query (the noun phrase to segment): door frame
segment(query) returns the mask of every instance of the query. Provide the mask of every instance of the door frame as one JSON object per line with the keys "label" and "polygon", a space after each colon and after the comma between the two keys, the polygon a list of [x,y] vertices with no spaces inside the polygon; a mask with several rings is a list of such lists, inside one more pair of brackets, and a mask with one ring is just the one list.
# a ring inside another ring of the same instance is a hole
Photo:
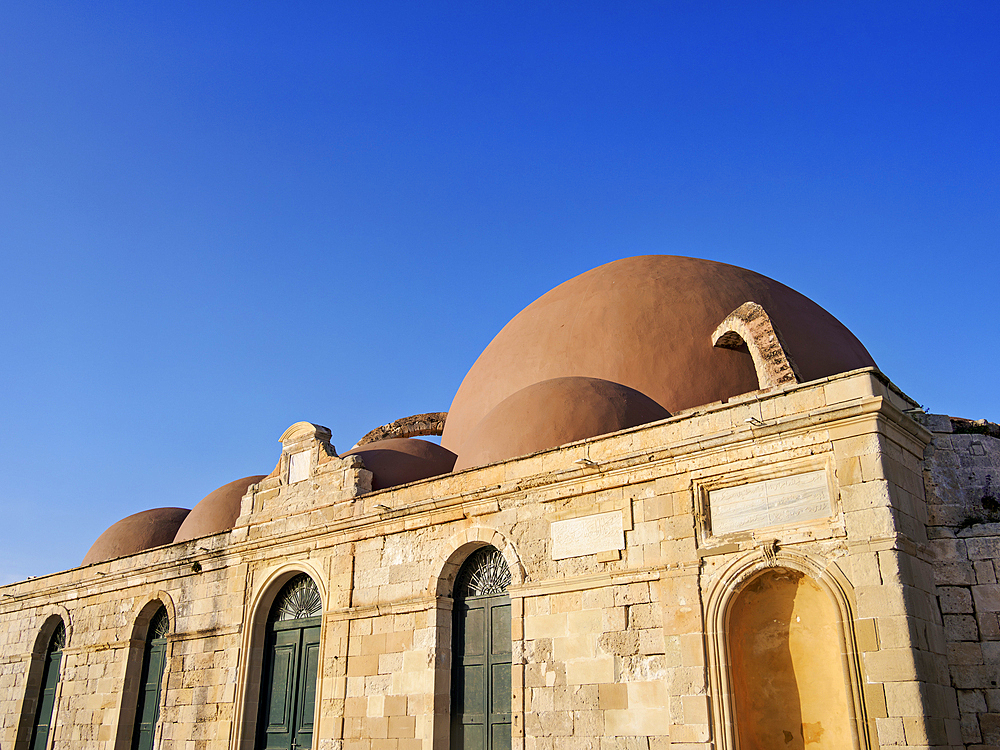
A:
{"label": "door frame", "polygon": [[[244,622],[250,625],[243,629],[237,667],[238,675],[236,687],[235,704],[240,709],[236,711],[230,737],[230,746],[239,750],[255,750],[257,723],[259,714],[260,692],[268,617],[279,592],[290,579],[303,573],[309,576],[315,584],[319,593],[325,615],[329,600],[327,577],[310,561],[291,561],[271,569],[254,582],[251,595],[244,601]],[[326,648],[326,628],[321,628],[321,633],[318,657],[320,665],[324,664]],[[320,716],[323,679],[317,679],[315,715]]]}

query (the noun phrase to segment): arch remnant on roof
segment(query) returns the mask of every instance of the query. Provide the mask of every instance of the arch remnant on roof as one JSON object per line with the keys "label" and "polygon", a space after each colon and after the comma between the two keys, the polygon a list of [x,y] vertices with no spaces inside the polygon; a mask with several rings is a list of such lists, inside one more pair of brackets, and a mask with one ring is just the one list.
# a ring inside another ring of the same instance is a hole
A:
{"label": "arch remnant on roof", "polygon": [[376,441],[392,438],[407,438],[421,436],[438,436],[442,435],[448,412],[437,412],[414,415],[402,418],[372,430],[362,437],[354,447],[358,447]]}
{"label": "arch remnant on roof", "polygon": [[802,382],[797,369],[790,357],[778,331],[762,306],[752,301],[748,301],[737,308],[725,318],[712,334],[713,347],[737,349],[745,343],[753,360],[760,389]]}

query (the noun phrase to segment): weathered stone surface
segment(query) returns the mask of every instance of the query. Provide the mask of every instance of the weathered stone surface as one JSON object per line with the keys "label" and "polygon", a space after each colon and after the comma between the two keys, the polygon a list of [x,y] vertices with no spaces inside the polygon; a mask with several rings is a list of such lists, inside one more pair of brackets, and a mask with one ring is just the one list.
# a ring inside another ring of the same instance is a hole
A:
{"label": "weathered stone surface", "polygon": [[[372,493],[370,473],[353,457],[338,457],[322,428],[303,422],[287,432],[276,471],[249,489],[233,531],[0,588],[0,747],[13,746],[24,711],[23,697],[39,683],[37,639],[49,617],[62,617],[68,627],[54,746],[107,750],[125,729],[122,694],[131,695],[140,613],[156,601],[168,607],[171,626],[158,741],[165,750],[253,747],[264,628],[274,592],[296,571],[313,576],[322,597],[321,665],[317,687],[317,745],[332,750],[427,750],[448,745],[455,579],[468,553],[487,544],[498,548],[510,571],[514,745],[525,750],[680,750],[730,747],[719,718],[726,699],[726,606],[769,571],[811,577],[840,609],[858,618],[843,623],[865,675],[847,675],[865,701],[874,741],[899,746],[989,741],[999,709],[1000,610],[993,557],[997,542],[986,523],[958,530],[955,512],[921,514],[922,506],[965,508],[956,498],[967,453],[977,473],[981,456],[969,451],[972,435],[951,434],[923,460],[924,431],[900,414],[885,379],[866,371],[711,405],[657,424],[514,461]],[[748,486],[795,476],[824,477],[826,510],[803,525],[737,529],[718,545],[707,522],[714,487]],[[593,539],[577,539],[572,520],[597,516],[615,519],[613,555],[598,556]],[[791,611],[776,620],[791,638],[810,635]],[[579,543],[583,555],[562,557],[556,550],[559,534],[564,547]],[[747,424],[750,413],[766,415],[767,428]],[[586,456],[599,470],[575,462]],[[937,535],[920,535],[927,522]]]}

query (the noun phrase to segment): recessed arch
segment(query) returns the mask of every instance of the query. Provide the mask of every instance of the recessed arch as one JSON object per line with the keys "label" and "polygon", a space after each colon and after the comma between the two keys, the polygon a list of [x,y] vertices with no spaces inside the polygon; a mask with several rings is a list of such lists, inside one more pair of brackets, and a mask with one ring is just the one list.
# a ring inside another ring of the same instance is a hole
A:
{"label": "recessed arch", "polygon": [[[256,747],[258,718],[262,699],[261,682],[265,674],[268,640],[268,619],[277,597],[285,586],[295,577],[303,574],[309,577],[315,585],[321,601],[321,610],[325,613],[329,600],[328,585],[322,572],[310,561],[290,561],[272,569],[260,577],[254,588],[246,614],[240,655],[236,702],[238,708],[234,730],[234,746],[246,750],[252,750]],[[323,643],[320,638],[318,656],[319,664],[323,663]],[[315,703],[317,710],[321,699],[318,680]]]}
{"label": "recessed arch", "polygon": [[498,549],[490,544],[474,549],[459,568],[453,593],[451,696],[449,744],[450,750],[493,750],[511,746],[512,692],[512,608],[508,590],[511,580],[509,565]]}
{"label": "recessed arch", "polygon": [[[136,741],[137,719],[144,707],[151,730],[155,732],[158,718],[166,696],[165,684],[169,669],[168,633],[176,632],[176,608],[171,598],[166,592],[158,591],[153,598],[139,602],[133,610],[125,664],[125,669],[119,703],[118,726],[114,743],[114,750],[130,750]],[[150,727],[144,727],[145,734],[150,731]]]}
{"label": "recessed arch", "polygon": [[439,570],[430,580],[428,586],[428,593],[441,597],[448,597],[452,595],[456,578],[463,563],[476,549],[491,545],[500,551],[508,565],[511,575],[511,586],[518,586],[526,581],[525,571],[515,547],[502,533],[495,529],[476,525],[455,534],[445,542],[443,557],[444,561]]}
{"label": "recessed arch", "polygon": [[[477,524],[455,533],[441,544],[439,558],[441,567],[429,578],[427,592],[435,598],[438,621],[435,666],[435,705],[432,730],[435,750],[446,750],[450,747],[451,723],[452,669],[454,623],[456,614],[455,583],[464,563],[478,550],[491,547],[499,551],[509,570],[511,580],[508,588],[513,589],[525,583],[527,576],[516,547],[505,535],[496,529]],[[512,612],[520,606],[520,599],[513,599]]]}
{"label": "recessed arch", "polygon": [[68,611],[60,605],[48,605],[39,611],[36,637],[29,655],[21,702],[19,723],[14,745],[15,750],[30,750],[47,747],[51,742],[50,731],[56,720],[60,693],[60,676],[63,652],[70,642],[71,634],[71,621]]}
{"label": "recessed arch", "polygon": [[66,607],[59,604],[49,604],[39,610],[36,619],[36,638],[30,654],[44,656],[50,639],[55,629],[61,623],[65,629],[67,646],[73,642],[73,619]]}
{"label": "recessed arch", "polygon": [[[854,607],[851,585],[836,565],[795,550],[779,549],[772,542],[731,562],[707,587],[706,618],[713,716],[720,749],[746,748],[747,740],[740,742],[739,722],[753,722],[753,707],[740,694],[741,671],[773,668],[760,662],[761,654],[748,657],[746,644],[734,645],[734,639],[756,634],[754,618],[765,617],[774,631],[767,645],[793,673],[807,669],[811,658],[825,658],[824,667],[840,675],[842,684],[840,713],[843,723],[840,742],[830,747],[869,750],[871,744],[862,695],[862,669],[853,629]],[[816,724],[810,721],[836,691],[820,697],[806,689],[780,707],[787,713],[799,711],[805,724]],[[802,733],[815,732],[817,727],[804,727],[780,738],[782,746],[795,747]],[[815,649],[801,648],[803,637],[809,627],[825,641]],[[794,688],[794,679],[775,687],[777,696]],[[812,743],[807,746],[822,748],[828,745]],[[830,732],[827,740],[838,734]]]}

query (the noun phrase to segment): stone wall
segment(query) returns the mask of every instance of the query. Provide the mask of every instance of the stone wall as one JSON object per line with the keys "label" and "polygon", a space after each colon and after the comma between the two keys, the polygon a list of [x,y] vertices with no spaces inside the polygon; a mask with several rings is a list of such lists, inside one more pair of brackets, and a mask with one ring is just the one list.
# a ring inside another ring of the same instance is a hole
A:
{"label": "stone wall", "polygon": [[924,475],[928,505],[928,537],[936,560],[934,569],[948,645],[951,683],[958,691],[963,741],[970,750],[997,750],[1000,746],[1000,587],[996,562],[1000,557],[1000,443],[996,425],[925,414],[920,420],[935,433],[928,449]]}
{"label": "stone wall", "polygon": [[[483,544],[499,548],[510,569],[513,747],[517,750],[707,750],[733,747],[738,712],[731,685],[726,618],[736,598],[763,572],[785,569],[810,578],[828,599],[842,653],[843,704],[835,715],[860,747],[961,748],[958,708],[932,568],[931,551],[940,540],[927,538],[922,459],[930,434],[902,412],[913,405],[874,371],[859,371],[804,385],[789,385],[676,415],[666,421],[496,464],[372,493],[369,474],[355,457],[337,458],[324,435],[301,423],[289,429],[276,473],[249,489],[235,530],[5,587],[0,598],[0,746],[18,749],[26,680],[44,621],[58,613],[70,630],[55,718],[55,744],[82,750],[128,746],[122,730],[132,692],[122,688],[142,637],[136,626],[153,601],[166,605],[171,622],[159,733],[163,750],[253,748],[266,614],[283,583],[301,570],[314,578],[324,603],[316,746],[325,750],[445,750],[448,746],[451,666],[452,586],[464,558]],[[792,495],[790,508],[768,521],[758,518],[767,483],[794,483],[804,477],[809,489]],[[723,518],[715,504],[736,495],[750,515]],[[978,684],[968,697],[994,700]],[[799,743],[802,727],[787,728]],[[797,637],[794,617],[784,625]]]}

